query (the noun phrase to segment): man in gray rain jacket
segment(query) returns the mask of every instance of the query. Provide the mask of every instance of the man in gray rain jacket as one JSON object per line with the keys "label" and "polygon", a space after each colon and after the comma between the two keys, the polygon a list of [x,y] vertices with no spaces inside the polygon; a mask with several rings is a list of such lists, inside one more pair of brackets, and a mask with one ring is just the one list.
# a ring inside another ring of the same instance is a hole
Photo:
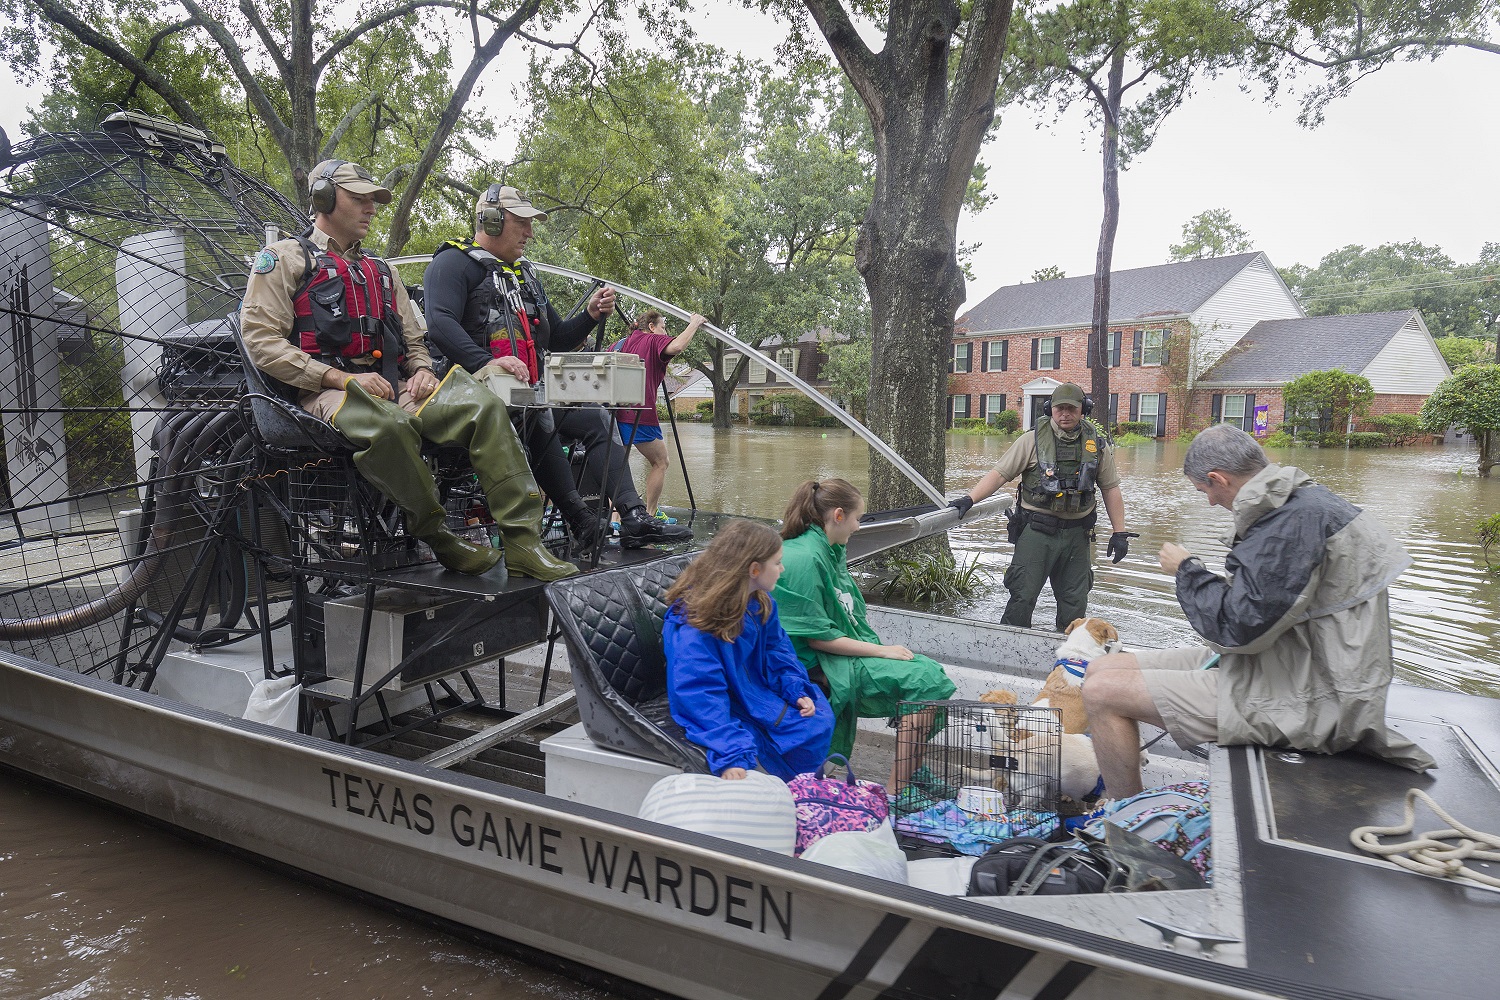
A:
{"label": "man in gray rain jacket", "polygon": [[1236,427],[1220,424],[1199,433],[1185,455],[1184,474],[1209,503],[1233,511],[1234,529],[1225,563],[1226,577],[1215,573],[1179,544],[1166,543],[1158,556],[1163,569],[1174,574],[1179,605],[1205,645],[1108,655],[1090,663],[1082,689],[1107,795],[1123,798],[1141,791],[1139,721],[1164,727],[1183,748],[1202,743],[1253,744],[1325,753],[1356,749],[1418,772],[1436,765],[1432,757],[1385,724],[1385,702],[1393,672],[1387,589],[1411,562],[1408,554],[1376,519],[1314,482],[1301,470],[1269,463],[1256,440]]}

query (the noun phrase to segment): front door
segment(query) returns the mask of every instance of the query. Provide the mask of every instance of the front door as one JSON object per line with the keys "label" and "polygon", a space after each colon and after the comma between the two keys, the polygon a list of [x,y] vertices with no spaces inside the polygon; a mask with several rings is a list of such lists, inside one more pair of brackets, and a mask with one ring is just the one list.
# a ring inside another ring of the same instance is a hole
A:
{"label": "front door", "polygon": [[1044,419],[1043,410],[1043,404],[1050,400],[1050,395],[1035,395],[1030,397],[1030,419],[1028,423],[1028,427],[1036,427],[1041,420]]}

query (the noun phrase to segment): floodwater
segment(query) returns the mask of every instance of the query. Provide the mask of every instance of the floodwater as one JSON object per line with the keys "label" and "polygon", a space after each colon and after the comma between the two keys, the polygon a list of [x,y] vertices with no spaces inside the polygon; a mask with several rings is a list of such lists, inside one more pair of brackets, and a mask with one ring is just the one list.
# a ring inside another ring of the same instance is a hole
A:
{"label": "floodwater", "polygon": [[[509,1000],[538,997],[586,1000],[609,995],[365,904],[305,884],[0,771],[0,998],[194,998],[290,996],[347,999],[481,996]],[[1500,479],[1477,480],[1473,449],[1420,448],[1371,451],[1294,450],[1277,455],[1381,518],[1405,543],[1415,562],[1392,591],[1393,627],[1402,680],[1500,696],[1500,666],[1491,649],[1500,619],[1500,578],[1486,576],[1473,522],[1500,509]],[[1180,475],[1183,445],[1156,443],[1118,452],[1130,527],[1142,533],[1124,563],[1099,565],[1091,610],[1120,623],[1127,638],[1147,645],[1184,641],[1191,635],[1153,555],[1164,541],[1178,540],[1213,564],[1221,564],[1228,513],[1208,506]],[[757,516],[777,517],[794,486],[808,476],[842,475],[865,486],[867,447],[845,430],[750,428],[719,435],[701,424],[683,425],[682,440],[698,506]],[[954,612],[998,621],[1005,602],[999,579],[1008,558],[1002,518],[952,533],[959,557],[976,556],[993,581],[983,594]],[[996,462],[1011,439],[950,435],[948,491],[965,488]],[[687,496],[674,452],[664,503],[684,504]],[[1051,621],[1050,594],[1045,591],[1035,621]]]}

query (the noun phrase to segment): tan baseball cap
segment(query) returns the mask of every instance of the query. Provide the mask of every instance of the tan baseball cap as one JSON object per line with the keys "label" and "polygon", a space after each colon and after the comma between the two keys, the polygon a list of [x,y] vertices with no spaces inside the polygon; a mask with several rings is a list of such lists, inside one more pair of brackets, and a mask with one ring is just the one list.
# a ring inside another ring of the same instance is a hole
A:
{"label": "tan baseball cap", "polygon": [[476,214],[481,216],[487,210],[498,208],[508,212],[520,218],[532,218],[545,222],[548,217],[546,212],[534,207],[527,196],[512,186],[492,185],[481,194],[476,204]]}
{"label": "tan baseball cap", "polygon": [[373,176],[362,166],[348,161],[326,160],[319,163],[308,176],[309,187],[323,177],[330,166],[338,164],[332,171],[331,179],[337,186],[354,194],[365,195],[373,195],[376,203],[387,204],[393,200],[391,191],[374,180]]}

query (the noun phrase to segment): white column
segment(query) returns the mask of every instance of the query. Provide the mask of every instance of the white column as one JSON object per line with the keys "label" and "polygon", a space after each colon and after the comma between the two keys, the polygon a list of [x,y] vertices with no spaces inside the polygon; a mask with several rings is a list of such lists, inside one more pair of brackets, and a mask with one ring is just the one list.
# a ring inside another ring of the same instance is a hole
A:
{"label": "white column", "polygon": [[124,240],[116,260],[116,284],[124,359],[121,376],[125,405],[130,409],[137,470],[142,481],[149,477],[152,454],[151,438],[160,414],[154,410],[167,404],[155,381],[161,355],[159,337],[187,323],[187,302],[184,239],[170,229],[132,236]]}
{"label": "white column", "polygon": [[[61,327],[46,317],[56,316],[59,306],[55,290],[47,221],[21,211],[5,209],[0,210],[0,347],[0,406],[11,504],[18,507],[64,498],[69,492],[65,431],[61,412],[59,343]],[[64,499],[20,514],[20,528],[28,537],[68,529],[71,521],[69,504]]]}

